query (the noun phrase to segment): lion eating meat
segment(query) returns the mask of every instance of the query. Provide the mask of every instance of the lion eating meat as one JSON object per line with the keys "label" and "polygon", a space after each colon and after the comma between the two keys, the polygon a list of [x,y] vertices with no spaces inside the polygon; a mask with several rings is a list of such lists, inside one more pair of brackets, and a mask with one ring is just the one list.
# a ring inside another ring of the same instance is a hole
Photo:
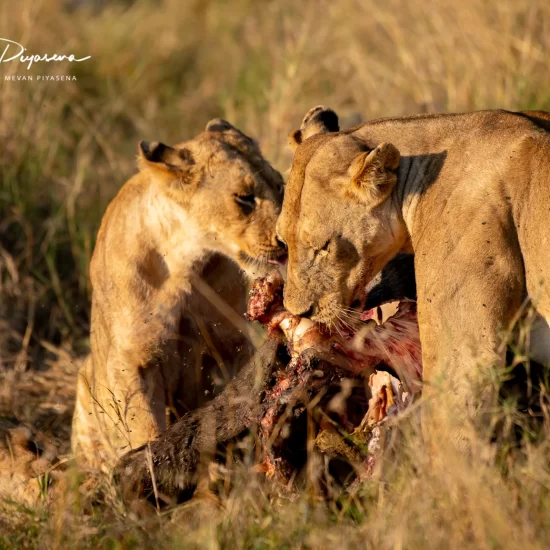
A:
{"label": "lion eating meat", "polygon": [[[355,374],[372,372],[379,363],[388,362],[411,394],[421,390],[422,371],[415,302],[409,299],[377,304],[376,308],[367,309],[361,313],[357,322],[353,324],[345,324],[331,332],[327,326],[316,323],[307,318],[299,317],[286,310],[283,305],[283,279],[276,269],[266,277],[256,280],[250,293],[247,314],[249,320],[258,321],[267,327],[269,332],[282,331],[286,338],[290,355],[294,358],[309,349],[314,349],[317,357],[323,357],[329,362]],[[375,311],[387,305],[393,306],[393,312],[382,321],[381,313]]]}
{"label": "lion eating meat", "polygon": [[[226,443],[255,425],[259,428],[259,448],[265,459],[256,467],[287,485],[304,464],[305,435],[303,431],[304,411],[309,402],[318,402],[312,411],[319,422],[315,440],[317,450],[326,456],[338,456],[351,463],[360,478],[372,473],[373,453],[379,452],[381,423],[410,404],[414,394],[419,391],[421,378],[420,347],[416,318],[414,277],[410,255],[398,255],[368,286],[367,309],[354,325],[331,333],[326,327],[288,313],[282,305],[283,280],[277,270],[255,281],[249,296],[247,318],[263,324],[271,337],[214,401],[182,417],[157,439],[123,456],[116,467],[116,475],[126,499],[132,500],[152,492],[152,471],[159,492],[170,498],[189,493],[199,482],[200,460],[214,461],[217,446]],[[359,444],[346,444],[331,423],[323,419],[326,413]],[[286,431],[293,435],[289,438],[280,434]]]}
{"label": "lion eating meat", "polygon": [[284,305],[289,312],[335,328],[342,318],[357,317],[365,301],[364,285],[399,251],[414,252],[418,303],[418,315],[426,396],[433,396],[436,389],[445,387],[450,404],[448,418],[440,407],[426,415],[425,428],[449,429],[449,437],[461,449],[468,450],[467,424],[470,412],[484,404],[474,400],[474,389],[481,389],[482,402],[490,403],[495,392],[482,378],[480,366],[500,365],[503,357],[502,332],[508,329],[528,297],[539,315],[529,350],[536,360],[546,365],[550,362],[548,326],[550,319],[550,143],[547,114],[492,111],[446,115],[427,115],[371,121],[348,131],[339,131],[338,118],[332,110],[318,106],[307,113],[300,128],[289,136],[295,154],[277,227],[278,237],[288,245],[288,280],[285,286]]}
{"label": "lion eating meat", "polygon": [[252,349],[242,318],[246,303],[242,272],[248,277],[264,274],[269,261],[275,262],[285,252],[275,236],[275,224],[282,200],[283,179],[263,158],[256,143],[225,121],[216,119],[209,122],[205,131],[195,138],[172,147],[159,143],[140,142],[138,161],[140,172],[128,181],[108,207],[100,228],[90,268],[92,286],[91,353],[79,375],[71,446],[80,463],[108,469],[121,454],[154,438],[166,427],[167,420],[195,408],[238,370],[250,356]]}
{"label": "lion eating meat", "polygon": [[[381,422],[410,406],[414,395],[421,390],[422,376],[421,355],[415,301],[406,298],[388,303],[381,302],[374,308],[364,310],[354,323],[346,323],[332,331],[326,326],[289,313],[283,306],[283,281],[277,270],[266,277],[256,280],[250,294],[247,318],[264,324],[270,333],[283,332],[291,362],[276,375],[274,384],[266,389],[262,402],[262,414],[259,421],[260,437],[265,455],[263,468],[269,477],[277,476],[286,486],[296,473],[297,466],[291,459],[293,445],[280,436],[281,423],[298,416],[312,400],[319,400],[312,412],[320,425],[315,437],[316,448],[330,457],[340,456],[352,464],[361,479],[372,475],[376,455],[381,451],[379,443]],[[361,380],[368,379],[370,399],[366,401],[365,388]],[[350,442],[344,441],[336,427],[350,434]],[[352,444],[358,438],[359,446]],[[355,386],[359,391],[352,395]]]}

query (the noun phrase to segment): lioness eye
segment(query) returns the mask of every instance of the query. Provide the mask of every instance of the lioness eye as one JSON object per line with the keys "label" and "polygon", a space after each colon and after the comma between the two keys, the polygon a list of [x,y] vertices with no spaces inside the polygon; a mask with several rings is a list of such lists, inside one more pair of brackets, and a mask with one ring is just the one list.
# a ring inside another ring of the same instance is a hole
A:
{"label": "lioness eye", "polygon": [[247,195],[235,195],[235,200],[237,204],[238,204],[245,215],[249,214],[254,210],[256,205],[255,198],[254,194],[249,194]]}

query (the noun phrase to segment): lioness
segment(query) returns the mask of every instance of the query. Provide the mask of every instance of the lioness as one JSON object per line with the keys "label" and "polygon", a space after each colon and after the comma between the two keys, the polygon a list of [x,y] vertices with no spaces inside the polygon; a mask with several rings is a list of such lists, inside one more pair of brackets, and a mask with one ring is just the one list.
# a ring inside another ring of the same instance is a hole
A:
{"label": "lioness", "polygon": [[[454,404],[451,419],[440,412],[427,415],[426,426],[435,426],[449,420],[450,437],[460,449],[469,449],[466,434],[467,406],[474,410],[480,405],[472,400],[474,383],[478,382],[479,365],[497,364],[505,350],[500,340],[502,330],[507,329],[527,296],[531,298],[538,313],[550,322],[550,134],[546,133],[549,117],[544,113],[516,113],[499,110],[447,115],[426,115],[373,121],[340,133],[337,114],[322,106],[308,111],[300,128],[288,137],[295,153],[277,229],[278,237],[288,245],[288,276],[283,303],[290,312],[330,325],[350,316],[365,303],[365,285],[399,251],[414,251],[424,378],[428,397],[445,381]],[[548,323],[538,323],[532,348],[540,362],[549,363]],[[482,393],[488,400],[493,393],[486,384]]]}
{"label": "lioness", "polygon": [[101,224],[90,268],[92,286],[91,353],[79,375],[72,435],[72,449],[80,462],[92,467],[110,467],[119,455],[152,439],[166,426],[166,408],[177,416],[201,403],[201,397],[215,389],[210,378],[227,379],[250,357],[251,347],[238,321],[245,309],[245,292],[240,270],[250,277],[263,274],[268,261],[277,259],[285,251],[275,236],[275,224],[282,200],[283,179],[263,158],[257,144],[226,121],[216,119],[209,122],[204,132],[195,138],[172,147],[159,143],[140,142],[138,160],[140,172],[128,181],[108,207]]}

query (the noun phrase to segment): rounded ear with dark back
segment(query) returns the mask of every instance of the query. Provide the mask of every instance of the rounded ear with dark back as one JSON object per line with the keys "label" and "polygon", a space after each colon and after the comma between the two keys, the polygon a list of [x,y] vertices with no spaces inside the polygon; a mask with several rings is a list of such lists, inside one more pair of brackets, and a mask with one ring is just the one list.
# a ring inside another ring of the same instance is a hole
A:
{"label": "rounded ear with dark back", "polygon": [[259,149],[257,143],[251,138],[224,119],[217,118],[209,121],[206,126],[205,131],[209,132],[222,134],[222,141],[236,148],[243,153],[252,155],[256,153],[259,154]]}
{"label": "rounded ear with dark back", "polygon": [[302,133],[300,129],[291,132],[288,137],[288,144],[292,151],[295,151],[298,146],[302,143]]}
{"label": "rounded ear with dark back", "polygon": [[222,132],[230,130],[239,131],[235,127],[225,120],[220,118],[216,118],[209,121],[206,126],[205,131],[210,132]]}
{"label": "rounded ear with dark back", "polygon": [[314,135],[322,133],[335,132],[339,132],[339,120],[337,114],[331,109],[321,105],[310,109],[306,114],[303,119],[299,130],[294,131],[289,135],[288,140],[289,146],[293,150],[306,139]]}
{"label": "rounded ear with dark back", "polygon": [[147,170],[151,170],[159,174],[170,175],[173,180],[174,175],[183,181],[190,178],[194,171],[195,163],[192,153],[187,148],[176,149],[159,142],[152,142],[140,141],[138,149],[138,165],[141,171]]}
{"label": "rounded ear with dark back", "polygon": [[397,148],[390,143],[383,143],[372,150],[358,154],[353,160],[348,170],[350,178],[350,189],[351,193],[373,208],[381,204],[391,193],[397,180],[397,171],[400,160],[400,154]]}

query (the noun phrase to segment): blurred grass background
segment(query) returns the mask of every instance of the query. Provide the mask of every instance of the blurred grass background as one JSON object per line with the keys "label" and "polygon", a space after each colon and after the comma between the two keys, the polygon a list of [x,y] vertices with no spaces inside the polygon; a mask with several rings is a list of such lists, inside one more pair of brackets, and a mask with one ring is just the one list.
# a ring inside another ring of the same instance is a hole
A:
{"label": "blurred grass background", "polygon": [[[339,1],[147,0],[133,2],[65,0],[24,0],[0,4],[0,36],[23,43],[29,52],[91,55],[93,59],[80,63],[38,63],[28,72],[19,61],[1,64],[0,133],[3,145],[0,155],[0,362],[25,368],[41,352],[40,340],[86,349],[89,290],[87,270],[98,225],[107,203],[135,169],[137,142],[143,139],[177,143],[200,132],[208,119],[219,115],[260,140],[265,154],[281,171],[289,167],[285,138],[311,106],[325,102],[343,115],[343,123],[378,117],[429,112],[461,111],[499,107],[514,109],[543,108],[550,106],[550,92],[547,56],[550,40],[550,6],[545,1],[463,2],[440,0],[435,4],[394,0],[383,2],[344,0]],[[77,82],[4,82],[5,74],[75,74]]]}
{"label": "blurred grass background", "polygon": [[[258,139],[267,158],[284,173],[290,165],[285,138],[311,106],[322,102],[338,110],[345,126],[375,117],[491,108],[550,109],[550,3],[544,0],[454,1],[294,0],[143,0],[139,1],[73,0],[23,0],[0,3],[0,36],[20,42],[32,53],[91,55],[93,59],[80,63],[38,63],[29,72],[18,61],[0,65],[0,374],[44,369],[55,354],[81,355],[87,351],[90,288],[87,271],[99,222],[108,202],[135,169],[137,142],[143,139],[176,143],[199,133],[210,118],[221,116]],[[354,515],[346,512],[347,521],[329,511],[319,519],[302,503],[274,515],[256,497],[246,500],[247,519],[234,508],[207,535],[199,547],[233,546],[242,548],[354,546],[411,547],[546,547],[536,541],[550,538],[549,466],[537,450],[535,471],[522,464],[508,467],[508,479],[482,461],[476,470],[437,470],[426,464],[399,470],[393,494],[380,487]],[[77,543],[122,548],[145,544],[144,532],[125,534],[123,527],[109,526],[106,540],[100,527],[88,541],[75,518],[67,523],[53,514]],[[68,543],[48,517],[36,512],[29,545],[46,536],[52,545]],[[4,75],[74,74],[77,82],[5,82]]]}

